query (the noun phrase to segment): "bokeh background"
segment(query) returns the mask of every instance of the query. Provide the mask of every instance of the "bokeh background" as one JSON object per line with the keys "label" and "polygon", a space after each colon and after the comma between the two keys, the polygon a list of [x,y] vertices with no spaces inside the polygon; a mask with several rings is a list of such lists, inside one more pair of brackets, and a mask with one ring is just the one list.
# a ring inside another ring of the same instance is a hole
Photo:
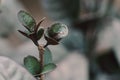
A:
{"label": "bokeh background", "polygon": [[[25,28],[21,25],[19,21],[18,22],[17,14],[20,10],[24,10],[28,12],[35,18],[36,22],[38,22],[44,17],[46,17],[45,21],[43,22],[41,26],[46,28],[51,26],[54,22],[60,22],[64,23],[68,25],[69,31],[69,35],[62,41],[60,45],[54,46],[49,46],[52,52],[54,61],[58,66],[56,70],[47,75],[46,80],[120,80],[120,26],[120,5],[119,7],[120,1],[118,0],[1,0],[0,3],[0,56],[5,56],[11,59],[17,63],[24,67],[23,64],[23,58],[27,56],[28,55],[33,55],[37,57],[38,57],[38,52],[36,47],[32,42],[32,41],[26,38],[20,34],[17,30],[24,30]],[[44,39],[39,42],[44,42]]]}

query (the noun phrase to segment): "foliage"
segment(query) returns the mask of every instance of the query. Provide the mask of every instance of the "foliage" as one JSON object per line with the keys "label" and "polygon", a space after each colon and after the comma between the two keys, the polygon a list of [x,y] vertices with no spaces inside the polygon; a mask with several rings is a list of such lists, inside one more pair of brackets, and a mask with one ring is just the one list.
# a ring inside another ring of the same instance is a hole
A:
{"label": "foliage", "polygon": [[[42,80],[43,80],[43,74],[45,74],[55,69],[56,67],[56,66],[52,61],[52,54],[48,47],[46,46],[51,45],[55,45],[59,44],[59,41],[66,36],[67,36],[68,32],[68,29],[66,25],[61,23],[56,23],[52,25],[50,26],[52,27],[47,28],[47,30],[45,30],[45,29],[40,27],[40,25],[44,20],[46,18],[41,19],[39,23],[37,25],[36,22],[32,16],[28,13],[24,11],[20,11],[18,14],[18,18],[19,20],[22,24],[27,30],[28,31],[24,31],[18,30],[21,34],[32,40],[34,44],[38,47],[39,52],[39,56],[40,60],[39,60],[33,56],[28,56],[24,58],[24,64],[27,70],[36,77],[40,77],[41,79]],[[40,45],[38,42],[42,37],[44,34],[44,37],[47,42],[45,45]]]}

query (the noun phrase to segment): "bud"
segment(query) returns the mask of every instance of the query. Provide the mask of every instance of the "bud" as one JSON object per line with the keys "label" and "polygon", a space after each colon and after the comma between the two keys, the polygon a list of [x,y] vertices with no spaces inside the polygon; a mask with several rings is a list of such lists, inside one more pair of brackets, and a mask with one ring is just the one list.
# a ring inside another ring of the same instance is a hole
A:
{"label": "bud", "polygon": [[52,38],[57,41],[58,41],[67,36],[68,34],[68,29],[66,25],[61,23],[57,23],[53,24],[50,28],[48,28],[47,32],[48,30],[48,36]]}

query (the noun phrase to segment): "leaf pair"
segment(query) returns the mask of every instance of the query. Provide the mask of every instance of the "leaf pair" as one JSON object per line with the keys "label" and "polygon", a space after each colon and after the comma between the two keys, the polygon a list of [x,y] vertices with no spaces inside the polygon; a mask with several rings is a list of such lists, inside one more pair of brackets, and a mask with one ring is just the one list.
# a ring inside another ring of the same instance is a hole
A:
{"label": "leaf pair", "polygon": [[18,30],[20,33],[28,38],[32,39],[31,40],[35,42],[39,40],[40,38],[41,40],[41,36],[42,37],[44,33],[44,29],[43,28],[39,29],[40,25],[44,20],[46,18],[41,19],[39,23],[36,25],[36,22],[34,18],[28,13],[24,11],[20,11],[18,14],[18,18],[19,20],[22,24],[28,31],[24,31]]}
{"label": "leaf pair", "polygon": [[28,56],[24,58],[24,64],[26,68],[31,74],[35,75],[44,74],[49,72],[55,69],[56,67],[57,66],[53,63],[52,62],[52,55],[49,49],[47,48],[46,47],[44,54],[44,65],[43,69],[41,69],[39,60],[33,56]]}

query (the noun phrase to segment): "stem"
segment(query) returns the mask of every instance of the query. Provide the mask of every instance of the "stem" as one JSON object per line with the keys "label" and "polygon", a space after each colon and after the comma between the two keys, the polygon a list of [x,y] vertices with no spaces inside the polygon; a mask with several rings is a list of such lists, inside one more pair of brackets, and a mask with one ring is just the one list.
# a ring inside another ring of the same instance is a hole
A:
{"label": "stem", "polygon": [[[43,60],[44,62],[44,55],[43,57],[44,51],[44,47],[40,45],[38,45],[39,55],[40,61],[41,69],[43,69],[44,64]],[[43,80],[44,78],[43,74],[40,74],[40,80]]]}

